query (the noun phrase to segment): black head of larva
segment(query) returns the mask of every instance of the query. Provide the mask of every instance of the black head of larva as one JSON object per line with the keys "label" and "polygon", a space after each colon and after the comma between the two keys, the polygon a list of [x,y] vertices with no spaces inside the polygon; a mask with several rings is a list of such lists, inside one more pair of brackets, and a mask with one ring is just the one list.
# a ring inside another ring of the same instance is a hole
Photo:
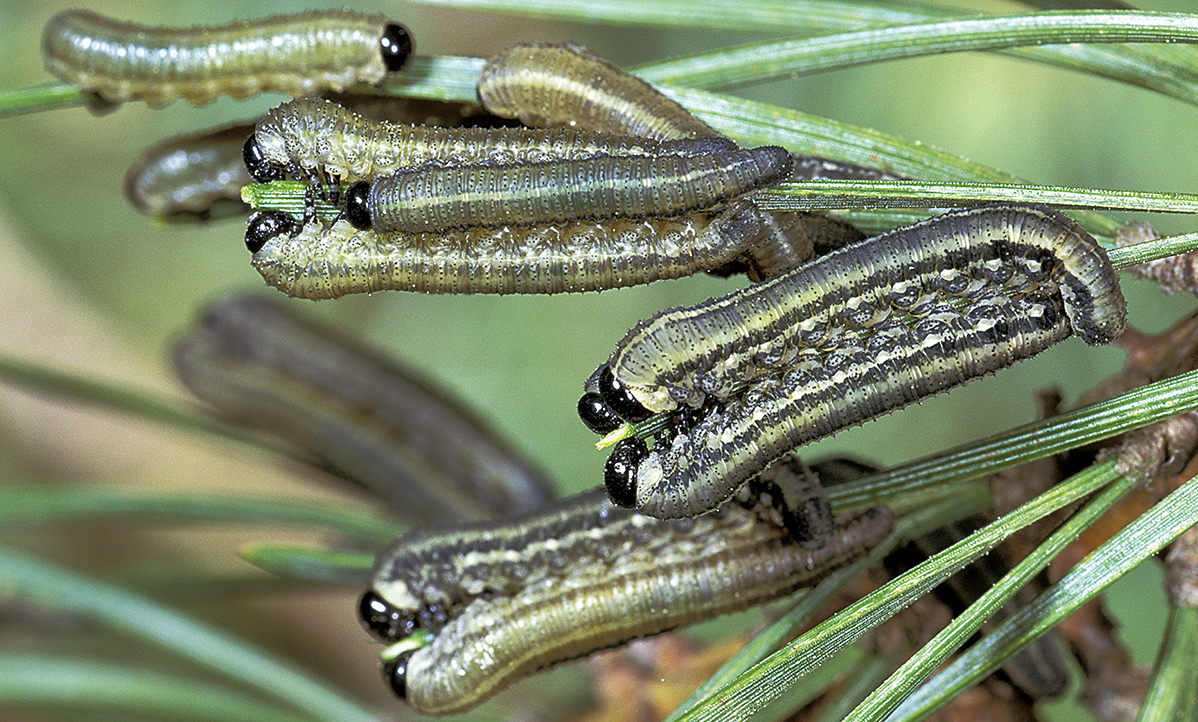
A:
{"label": "black head of larva", "polygon": [[635,423],[645,420],[653,414],[644,407],[614,375],[609,367],[605,366],[601,372],[598,383],[599,387],[599,392],[609,408],[626,421]]}
{"label": "black head of larva", "polygon": [[399,655],[394,659],[384,662],[382,666],[382,672],[384,679],[391,687],[394,693],[401,699],[407,699],[406,676],[407,666],[412,655],[410,651]]}
{"label": "black head of larva", "polygon": [[578,403],[578,413],[580,418],[586,426],[596,434],[607,434],[619,427],[622,423],[622,419],[610,408],[599,393],[593,392],[588,392],[581,397]]}
{"label": "black head of larva", "polygon": [[351,185],[347,191],[346,200],[345,217],[352,225],[360,230],[366,230],[372,227],[371,215],[368,205],[368,198],[370,190],[370,181],[358,181]]}
{"label": "black head of larva", "polygon": [[646,442],[638,437],[629,437],[622,440],[615,445],[605,464],[604,475],[604,483],[612,503],[622,508],[632,508],[636,506],[637,493],[636,484],[639,465],[649,452]]}
{"label": "black head of larva", "polygon": [[256,253],[270,240],[281,235],[288,237],[294,236],[300,232],[300,224],[288,214],[277,211],[260,211],[253,214],[248,220],[245,241],[248,250],[252,253]]}
{"label": "black head of larva", "polygon": [[250,134],[242,149],[243,161],[247,170],[257,183],[266,183],[286,179],[286,173],[284,169],[270,162],[265,156],[254,134]]}
{"label": "black head of larva", "polygon": [[395,23],[390,23],[384,27],[380,40],[380,51],[383,62],[388,71],[393,72],[399,71],[404,65],[412,53],[414,46],[411,34],[405,26]]}
{"label": "black head of larva", "polygon": [[377,639],[384,642],[394,642],[411,635],[416,630],[417,625],[414,614],[400,610],[390,604],[374,591],[369,590],[363,594],[359,604],[359,617],[364,627]]}

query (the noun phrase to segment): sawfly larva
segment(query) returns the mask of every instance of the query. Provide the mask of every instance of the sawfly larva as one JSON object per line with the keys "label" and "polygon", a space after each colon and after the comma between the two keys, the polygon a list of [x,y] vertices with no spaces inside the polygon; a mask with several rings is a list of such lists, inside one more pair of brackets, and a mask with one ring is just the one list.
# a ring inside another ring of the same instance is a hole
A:
{"label": "sawfly larva", "polygon": [[221,416],[244,426],[260,428],[292,442],[382,498],[407,519],[443,524],[525,512],[553,498],[550,484],[543,474],[498,438],[475,415],[392,360],[304,319],[289,307],[259,297],[239,295],[207,307],[200,325],[176,344],[174,358],[177,375],[196,396],[214,406]]}
{"label": "sawfly larva", "polygon": [[485,128],[440,128],[372,120],[326,99],[302,98],[279,105],[260,121],[246,148],[246,166],[260,183],[290,176],[316,184],[351,183],[430,164],[452,165],[489,163],[508,164],[582,159],[603,155],[717,154],[737,149],[728,139],[712,138],[703,142],[667,143],[650,139],[567,129]]}
{"label": "sawfly larva", "polygon": [[45,27],[42,45],[47,69],[55,75],[114,104],[139,99],[156,108],[181,97],[195,105],[204,105],[222,94],[242,99],[270,89],[294,96],[310,95],[328,90],[341,91],[357,83],[380,84],[387,73],[399,70],[412,52],[412,39],[406,28],[383,17],[344,10],[314,11],[214,27],[184,29],[156,28],[121,22],[85,10],[72,10],[55,15]]}
{"label": "sawfly larva", "polygon": [[1027,358],[1074,333],[1090,344],[1109,342],[1122,334],[1127,309],[1115,273],[1101,246],[1068,217],[1044,207],[1002,204],[955,211],[845,247],[773,280],[692,307],[668,310],[632,328],[594,377],[603,403],[624,421],[638,421],[656,413],[673,412],[652,447],[636,436],[619,441],[608,460],[604,481],[616,502],[659,518],[691,517],[714,509],[773,460],[795,448]]}
{"label": "sawfly larva", "polygon": [[130,168],[125,177],[124,186],[127,199],[139,212],[167,221],[207,220],[245,212],[246,206],[241,199],[241,188],[252,181],[242,161],[242,148],[246,138],[254,130],[252,125],[238,124],[224,127],[201,134],[171,138],[148,149]]}
{"label": "sawfly larva", "polygon": [[352,293],[397,290],[442,293],[553,293],[590,291],[649,283],[656,280],[686,276],[703,269],[722,267],[740,257],[761,233],[760,212],[743,200],[717,215],[697,214],[681,219],[653,220],[612,219],[601,223],[585,222],[553,226],[486,228],[423,234],[383,233],[357,229],[342,219],[328,226],[316,220],[301,224],[278,212],[259,212],[250,217],[245,244],[253,254],[252,263],[267,283],[292,296],[313,299],[333,298]]}
{"label": "sawfly larva", "polygon": [[[718,155],[663,155],[652,157],[598,157],[580,160],[504,165],[486,164],[450,167],[425,167],[353,184],[347,194],[346,217],[355,227],[385,232],[428,233],[482,227],[525,226],[614,219],[667,218],[723,207],[737,197],[784,180],[790,173],[790,153],[781,147],[766,146],[748,150],[734,150]],[[709,140],[674,142],[707,147]]]}
{"label": "sawfly larva", "polygon": [[[369,632],[391,646],[383,653],[384,673],[394,690],[421,713],[444,714],[468,709],[526,674],[627,641],[764,603],[816,582],[879,543],[892,528],[891,512],[880,506],[856,514],[811,543],[801,543],[773,520],[789,495],[785,486],[800,483],[797,460],[780,461],[768,480],[750,485],[735,501],[700,519],[666,523],[631,511],[613,508],[601,489],[558,502],[522,518],[439,530],[418,530],[401,538],[377,559],[371,589],[361,598],[360,614]],[[416,635],[432,636],[422,647]]]}
{"label": "sawfly larva", "polygon": [[716,131],[644,81],[621,70],[606,60],[573,43],[557,45],[533,43],[515,46],[488,59],[476,86],[480,102],[490,112],[501,117],[516,118],[525,125],[535,127],[575,127],[660,140],[720,136]]}

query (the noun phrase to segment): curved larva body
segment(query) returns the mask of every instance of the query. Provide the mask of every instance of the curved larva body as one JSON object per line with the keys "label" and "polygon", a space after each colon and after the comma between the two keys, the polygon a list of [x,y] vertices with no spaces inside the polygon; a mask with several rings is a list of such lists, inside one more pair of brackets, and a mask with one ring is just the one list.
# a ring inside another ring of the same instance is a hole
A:
{"label": "curved larva body", "polygon": [[761,511],[730,504],[715,514],[682,523],[666,523],[611,506],[600,489],[557,503],[523,519],[456,530],[418,532],[402,538],[379,558],[371,588],[400,614],[436,635],[429,646],[416,650],[406,662],[406,699],[416,710],[433,715],[465,710],[526,674],[626,641],[763,603],[817,582],[833,570],[852,561],[887,535],[893,521],[885,508],[867,510],[836,529],[816,549],[799,545],[780,527],[762,520]]}
{"label": "curved larva body", "polygon": [[321,460],[379,495],[405,518],[424,523],[452,523],[526,512],[554,498],[550,484],[543,474],[492,433],[475,415],[389,358],[361,346],[299,316],[292,306],[256,296],[234,296],[206,308],[200,325],[179,341],[174,351],[176,374],[195,395],[215,407],[223,418],[273,433],[318,456]]}
{"label": "curved larva body", "polygon": [[498,116],[519,119],[524,125],[536,127],[574,127],[661,140],[720,136],[716,131],[642,80],[624,72],[604,59],[575,44],[550,45],[533,43],[515,46],[489,59],[477,83],[479,99],[488,111]]}
{"label": "curved larva body", "polygon": [[327,228],[318,222],[308,223],[296,237],[275,236],[254,253],[252,263],[268,283],[291,296],[316,299],[383,290],[400,290],[441,293],[553,293],[590,291],[648,283],[655,280],[682,277],[706,268],[716,268],[736,259],[760,232],[759,213],[745,204],[738,204],[716,216],[700,214],[684,219],[628,221],[488,229],[428,234],[374,233],[340,221]]}
{"label": "curved larva body", "polygon": [[48,71],[111,102],[141,100],[158,107],[180,97],[200,106],[224,93],[241,99],[269,89],[300,97],[328,90],[340,91],[356,83],[380,84],[388,69],[380,52],[380,41],[390,22],[384,16],[345,11],[315,11],[209,28],[177,29],[145,27],[113,20],[88,11],[72,10],[54,16],[43,31],[43,51]]}
{"label": "curved larva body", "polygon": [[651,451],[636,470],[636,509],[661,518],[693,516],[714,508],[776,457],[804,444],[1029,357],[1073,333],[1092,344],[1113,341],[1124,329],[1126,308],[1115,273],[1099,244],[1064,215],[1041,207],[1003,205],[956,211],[846,247],[779,278],[700,305],[666,311],[632,329],[608,361],[613,375],[647,410],[663,413],[684,404],[698,409],[709,397],[717,401],[700,410],[697,421]]}
{"label": "curved larva body", "polygon": [[295,176],[316,178],[326,173],[336,175],[344,184],[369,179],[428,164],[531,163],[589,158],[601,155],[655,156],[667,152],[678,154],[712,154],[736,149],[735,144],[725,139],[710,139],[707,146],[698,143],[664,145],[658,140],[567,129],[477,128],[441,128],[374,121],[328,100],[305,98],[287,102],[270,111],[256,127],[255,136],[265,158],[273,164],[289,169]]}
{"label": "curved larva body", "polygon": [[367,202],[373,229],[385,232],[430,233],[452,229],[570,223],[575,221],[672,217],[717,208],[742,195],[784,180],[790,172],[790,153],[783,148],[768,146],[716,155],[637,157],[598,157],[589,159],[512,165],[486,165],[420,168],[377,179],[371,184]]}
{"label": "curved larva body", "polygon": [[245,212],[246,205],[241,201],[240,188],[253,181],[245,168],[242,155],[242,146],[253,129],[253,125],[237,124],[200,134],[171,138],[146,150],[130,168],[125,176],[124,189],[128,201],[142,213],[164,220],[206,219]]}

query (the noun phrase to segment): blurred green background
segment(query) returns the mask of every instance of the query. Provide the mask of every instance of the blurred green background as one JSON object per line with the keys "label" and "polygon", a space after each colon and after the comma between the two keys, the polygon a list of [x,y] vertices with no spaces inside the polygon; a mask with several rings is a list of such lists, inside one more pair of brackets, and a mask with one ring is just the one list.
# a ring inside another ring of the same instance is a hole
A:
{"label": "blurred green background", "polygon": [[[184,398],[170,371],[169,348],[207,302],[231,291],[273,293],[250,266],[238,219],[190,228],[155,225],[124,202],[124,172],[144,148],[168,136],[258,115],[283,99],[265,96],[241,102],[222,99],[199,110],[178,102],[155,112],[136,102],[100,118],[76,108],[0,120],[0,353]],[[955,54],[838,71],[742,89],[738,94],[916,139],[1042,183],[1091,187],[1193,192],[1198,186],[1198,108],[1126,85],[991,54]],[[631,289],[558,297],[444,297],[389,293],[318,303],[290,301],[385,348],[468,401],[570,491],[598,484],[604,457],[573,411],[583,381],[635,322],[671,305],[693,303],[745,283],[698,277]],[[294,479],[295,473],[255,458],[229,458],[227,450],[137,422],[74,410],[0,385],[0,472],[15,480],[76,479],[206,489],[269,489],[305,495],[335,494]],[[1123,352],[1070,341],[1035,360],[817,445],[808,457],[843,451],[886,464],[899,463],[1033,419],[1035,390],[1057,386],[1069,402],[1122,364]],[[733,29],[688,31],[589,26],[371,1],[355,9],[381,11],[409,25],[421,54],[487,55],[521,41],[578,41],[623,66],[762,38]],[[386,700],[373,674],[369,646],[350,615],[353,592],[293,601],[314,614],[331,607],[346,613],[296,641],[307,664],[371,699]],[[39,57],[42,24],[70,4],[0,1],[0,89],[49,81]],[[125,530],[84,525],[81,530],[20,531],[21,544],[76,565],[137,570]],[[144,0],[95,4],[91,8],[116,17],[163,25],[216,24],[296,9],[284,2],[239,3]],[[1160,331],[1196,307],[1190,295],[1166,296],[1152,286],[1125,279],[1132,323],[1146,331]],[[181,556],[226,553],[237,545],[202,534],[180,541],[163,530],[161,544]],[[1193,218],[1146,218],[1164,234],[1197,230]],[[200,601],[204,616],[235,619],[244,613]],[[264,639],[296,637],[282,622],[253,632]],[[1019,3],[977,2],[966,7],[1003,12],[1027,10]],[[1192,2],[1142,2],[1143,9],[1193,11]],[[344,635],[354,636],[353,647],[336,646]]]}

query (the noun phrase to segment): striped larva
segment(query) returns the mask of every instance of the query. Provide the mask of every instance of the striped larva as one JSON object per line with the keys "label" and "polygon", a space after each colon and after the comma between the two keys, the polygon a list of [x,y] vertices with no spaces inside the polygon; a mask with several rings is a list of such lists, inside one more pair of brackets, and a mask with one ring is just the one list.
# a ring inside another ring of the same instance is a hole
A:
{"label": "striped larva", "polygon": [[862,234],[849,224],[816,214],[765,214],[743,199],[718,214],[695,214],[679,219],[606,221],[419,234],[387,233],[356,229],[344,220],[327,225],[315,219],[302,224],[286,214],[269,210],[253,214],[247,227],[246,242],[254,266],[268,284],[293,297],[320,299],[385,290],[443,293],[551,293],[598,291],[687,276],[702,271],[725,275],[746,270],[755,279],[770,277],[793,262],[859,240]]}
{"label": "striped larva", "polygon": [[[605,156],[576,160],[505,165],[483,164],[468,166],[418,168],[350,186],[346,201],[346,218],[358,228],[413,233],[426,233],[469,228],[561,224],[575,221],[674,217],[724,207],[737,197],[784,180],[790,174],[790,153],[781,147],[765,146],[747,150],[733,150],[717,155],[696,154],[629,157]],[[695,145],[706,148],[711,140],[673,141],[673,146]]]}
{"label": "striped larva", "polygon": [[217,409],[221,416],[242,425],[266,430],[313,454],[339,472],[376,493],[405,518],[428,523],[450,523],[525,512],[553,498],[552,487],[543,474],[492,433],[475,415],[389,358],[303,319],[290,307],[259,297],[238,295],[206,308],[201,325],[182,338],[173,351],[177,375],[194,394]]}
{"label": "striped larva", "polygon": [[[419,530],[404,536],[377,559],[371,589],[363,596],[359,611],[369,631],[392,646],[384,654],[384,673],[394,690],[421,713],[444,714],[464,710],[527,674],[607,647],[769,601],[813,583],[864,553],[888,534],[893,519],[883,506],[860,512],[813,543],[802,544],[774,521],[788,484],[797,483],[800,472],[789,459],[780,463],[768,483],[748,488],[738,500],[701,519],[667,523],[611,506],[601,488],[557,503],[519,519],[439,530]],[[431,642],[418,648],[413,633],[432,634]]]}
{"label": "striped larva", "polygon": [[253,125],[235,124],[199,134],[171,138],[146,150],[130,168],[125,177],[124,186],[126,196],[130,203],[142,213],[167,221],[205,220],[245,212],[246,207],[240,197],[241,188],[252,181],[242,161],[242,148],[246,138],[253,130]]}
{"label": "striped larva", "polygon": [[609,458],[604,478],[616,502],[660,518],[690,517],[715,508],[774,459],[795,448],[1034,355],[1072,333],[1093,344],[1113,341],[1124,329],[1126,309],[1116,275],[1100,245],[1068,217],[1044,207],[1004,204],[951,212],[839,250],[775,279],[693,307],[669,310],[632,328],[596,376],[603,403],[624,421],[635,421],[656,413],[674,412],[652,449],[636,436],[619,442]]}
{"label": "striped larva", "polygon": [[481,228],[425,234],[381,233],[357,229],[343,220],[327,226],[316,220],[300,225],[284,214],[267,211],[252,215],[245,241],[253,254],[252,263],[267,283],[294,297],[321,299],[382,290],[399,290],[442,293],[551,293],[588,291],[628,286],[689,275],[698,270],[725,266],[739,257],[763,231],[760,212],[745,202],[739,202],[717,215],[697,214],[681,219],[653,220],[615,220],[532,227]]}
{"label": "striped larva", "polygon": [[42,46],[47,69],[60,78],[113,103],[139,99],[156,108],[181,97],[195,105],[204,105],[224,93],[240,99],[268,90],[299,96],[330,90],[341,91],[356,83],[381,84],[386,74],[400,69],[412,51],[412,40],[406,28],[383,17],[344,10],[314,11],[216,27],[184,29],[154,28],[121,22],[82,10],[71,10],[54,16],[44,29]]}
{"label": "striped larva", "polygon": [[372,120],[326,99],[302,98],[279,105],[260,121],[246,149],[247,168],[260,183],[289,176],[314,183],[329,184],[333,180],[348,184],[430,164],[452,165],[489,163],[509,164],[581,159],[599,156],[654,156],[664,154],[712,154],[735,150],[735,144],[724,138],[710,138],[705,145],[694,142],[664,145],[659,140],[567,129],[487,128],[440,128]]}
{"label": "striped larva", "polygon": [[488,59],[476,86],[480,101],[489,112],[502,117],[517,118],[525,125],[535,127],[575,127],[660,140],[707,137],[718,137],[718,133],[674,101],[666,97],[644,81],[624,72],[606,60],[573,43],[557,45],[532,43],[515,46]]}

